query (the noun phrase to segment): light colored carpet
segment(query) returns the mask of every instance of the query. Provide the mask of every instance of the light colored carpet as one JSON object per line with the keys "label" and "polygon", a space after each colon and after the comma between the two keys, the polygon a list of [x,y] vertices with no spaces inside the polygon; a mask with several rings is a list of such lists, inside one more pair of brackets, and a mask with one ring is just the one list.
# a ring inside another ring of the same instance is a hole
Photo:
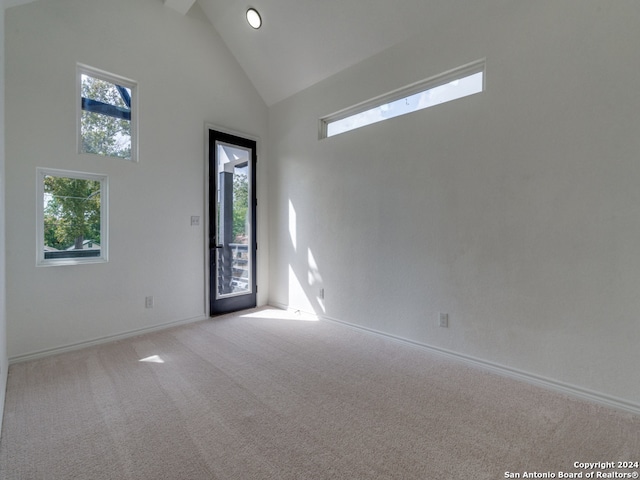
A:
{"label": "light colored carpet", "polygon": [[567,397],[445,359],[420,348],[331,323],[303,321],[286,312],[264,309],[241,315],[234,315],[11,366],[0,454],[0,478],[8,480],[133,479],[139,480],[258,479],[505,479],[505,472],[578,472],[573,462],[640,461],[640,418]]}

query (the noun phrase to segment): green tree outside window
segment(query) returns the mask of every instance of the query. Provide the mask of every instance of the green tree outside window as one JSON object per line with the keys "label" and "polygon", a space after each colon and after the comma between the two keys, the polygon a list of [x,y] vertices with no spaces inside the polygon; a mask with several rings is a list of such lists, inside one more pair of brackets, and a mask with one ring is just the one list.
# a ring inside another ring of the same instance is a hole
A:
{"label": "green tree outside window", "polygon": [[51,249],[60,250],[66,250],[72,248],[76,250],[82,250],[85,245],[85,240],[100,245],[101,197],[101,185],[98,181],[66,177],[46,176],[44,182],[45,203],[44,208],[44,244]]}

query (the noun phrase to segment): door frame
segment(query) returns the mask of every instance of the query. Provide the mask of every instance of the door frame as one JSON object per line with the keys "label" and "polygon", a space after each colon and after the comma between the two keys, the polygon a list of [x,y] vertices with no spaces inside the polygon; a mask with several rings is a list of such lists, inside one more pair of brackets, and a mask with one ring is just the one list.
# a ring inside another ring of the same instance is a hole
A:
{"label": "door frame", "polygon": [[254,293],[257,301],[258,275],[258,258],[257,254],[258,234],[257,219],[258,213],[257,196],[257,175],[258,151],[260,148],[260,137],[207,122],[204,131],[204,149],[205,153],[204,160],[204,215],[203,219],[204,251],[204,273],[205,281],[204,304],[204,312],[206,317],[211,317],[211,265],[210,242],[211,215],[210,198],[210,131],[214,131],[252,141],[256,143],[255,156],[256,158],[253,173],[253,189],[256,202],[254,205],[254,235],[253,242],[255,247],[256,253],[253,266],[253,271]]}

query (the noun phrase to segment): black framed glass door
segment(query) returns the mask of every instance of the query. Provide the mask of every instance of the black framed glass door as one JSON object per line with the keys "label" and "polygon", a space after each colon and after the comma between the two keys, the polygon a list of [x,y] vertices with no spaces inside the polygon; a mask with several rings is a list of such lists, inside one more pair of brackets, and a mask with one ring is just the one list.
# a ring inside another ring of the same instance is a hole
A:
{"label": "black framed glass door", "polygon": [[255,173],[257,157],[255,141],[215,130],[209,130],[209,208],[210,314],[215,315],[255,307],[257,303],[256,262],[256,177]]}

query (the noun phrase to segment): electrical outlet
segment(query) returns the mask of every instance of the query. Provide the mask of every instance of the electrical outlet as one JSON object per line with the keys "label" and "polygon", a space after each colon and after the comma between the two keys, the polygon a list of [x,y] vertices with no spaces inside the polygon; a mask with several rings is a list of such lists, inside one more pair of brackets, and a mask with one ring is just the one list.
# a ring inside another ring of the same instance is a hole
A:
{"label": "electrical outlet", "polygon": [[320,288],[319,291],[319,296],[318,294],[319,299],[324,299],[325,297],[325,293],[324,288]]}
{"label": "electrical outlet", "polygon": [[191,226],[199,226],[200,224],[200,217],[198,216],[191,216]]}
{"label": "electrical outlet", "polygon": [[441,327],[448,328],[449,319],[448,317],[448,313],[440,313],[439,316],[439,326]]}
{"label": "electrical outlet", "polygon": [[154,297],[152,296],[147,296],[145,299],[145,308],[153,308],[154,304]]}

